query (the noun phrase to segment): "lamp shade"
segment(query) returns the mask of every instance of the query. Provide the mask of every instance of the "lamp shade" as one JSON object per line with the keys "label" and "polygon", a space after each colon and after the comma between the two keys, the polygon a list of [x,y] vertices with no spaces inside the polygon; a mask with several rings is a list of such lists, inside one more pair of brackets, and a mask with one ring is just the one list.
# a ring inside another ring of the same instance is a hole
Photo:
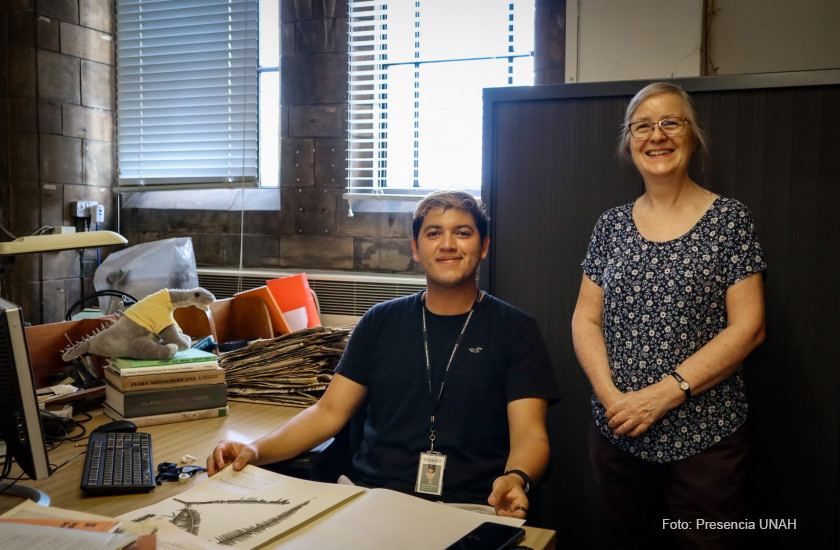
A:
{"label": "lamp shade", "polygon": [[9,242],[0,242],[0,256],[47,252],[125,244],[129,241],[120,234],[110,231],[104,230],[72,233],[25,236]]}

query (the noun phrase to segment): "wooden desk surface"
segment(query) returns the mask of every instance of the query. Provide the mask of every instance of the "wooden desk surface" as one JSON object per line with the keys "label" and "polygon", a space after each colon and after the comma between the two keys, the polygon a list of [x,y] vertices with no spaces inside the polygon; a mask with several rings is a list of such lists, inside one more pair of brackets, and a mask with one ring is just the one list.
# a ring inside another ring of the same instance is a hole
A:
{"label": "wooden desk surface", "polygon": [[[196,457],[195,464],[203,466],[206,458],[219,440],[226,439],[251,441],[278,427],[300,411],[295,408],[261,405],[237,402],[230,402],[230,417],[208,419],[140,428],[152,435],[154,465],[164,462],[180,463],[182,457],[187,454]],[[19,483],[42,490],[50,497],[52,506],[114,517],[147,506],[176,495],[192,485],[172,482],[166,482],[149,493],[129,495],[107,496],[88,496],[79,489],[85,456],[80,455],[46,479]],[[522,545],[536,549],[555,550],[555,531],[525,526],[527,533]],[[52,466],[61,465],[67,460],[86,449],[86,439],[76,445],[65,443],[48,454]],[[93,420],[84,424],[88,431],[111,420],[99,411],[93,411]],[[20,502],[18,498],[0,495],[0,514]],[[195,478],[205,478],[207,473],[200,473]],[[20,474],[13,471],[13,476]]]}

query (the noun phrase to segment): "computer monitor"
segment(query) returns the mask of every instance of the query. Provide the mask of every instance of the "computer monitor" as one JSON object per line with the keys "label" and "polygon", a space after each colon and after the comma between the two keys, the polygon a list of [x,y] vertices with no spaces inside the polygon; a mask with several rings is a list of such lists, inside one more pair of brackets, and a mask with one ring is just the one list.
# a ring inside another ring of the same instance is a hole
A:
{"label": "computer monitor", "polygon": [[[5,456],[1,479],[7,477],[10,472],[13,459],[31,479],[41,479],[50,476],[50,470],[43,429],[41,422],[33,374],[28,351],[21,308],[0,297],[0,437],[5,443]],[[46,497],[43,493],[20,485],[0,481],[0,494],[14,494],[42,502]]]}

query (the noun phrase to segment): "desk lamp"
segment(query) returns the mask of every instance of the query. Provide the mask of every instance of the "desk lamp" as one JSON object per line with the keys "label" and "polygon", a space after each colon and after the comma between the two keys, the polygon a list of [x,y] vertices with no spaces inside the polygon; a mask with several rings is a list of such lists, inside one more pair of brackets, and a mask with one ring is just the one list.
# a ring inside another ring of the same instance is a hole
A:
{"label": "desk lamp", "polygon": [[53,234],[26,236],[18,238],[12,241],[0,243],[0,256],[58,251],[125,244],[129,241],[121,235],[111,231],[104,230],[59,234]]}

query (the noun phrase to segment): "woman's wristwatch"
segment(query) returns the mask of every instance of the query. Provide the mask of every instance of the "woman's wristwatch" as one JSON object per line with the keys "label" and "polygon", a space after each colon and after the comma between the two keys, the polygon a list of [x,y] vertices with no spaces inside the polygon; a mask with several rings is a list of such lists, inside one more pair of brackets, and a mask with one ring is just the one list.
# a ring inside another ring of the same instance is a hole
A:
{"label": "woman's wristwatch", "polygon": [[521,470],[517,469],[512,469],[505,472],[504,471],[504,475],[515,474],[522,478],[523,482],[523,491],[527,494],[530,490],[533,485],[533,482],[529,475]]}
{"label": "woman's wristwatch", "polygon": [[675,371],[671,371],[670,375],[675,378],[678,383],[680,388],[684,391],[687,399],[691,398],[691,390],[689,382],[684,379],[680,374]]}

